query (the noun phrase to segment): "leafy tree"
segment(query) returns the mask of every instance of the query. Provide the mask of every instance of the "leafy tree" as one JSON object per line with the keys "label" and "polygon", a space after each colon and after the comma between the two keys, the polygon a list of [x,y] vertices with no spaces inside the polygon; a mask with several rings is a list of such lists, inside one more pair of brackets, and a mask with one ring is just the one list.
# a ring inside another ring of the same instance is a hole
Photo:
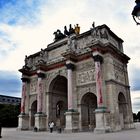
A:
{"label": "leafy tree", "polygon": [[12,105],[8,104],[10,105],[4,104],[0,104],[0,120],[2,124],[2,126],[7,127],[17,127],[18,123],[18,117],[16,116],[18,116],[20,112],[19,105]]}
{"label": "leafy tree", "polygon": [[138,118],[137,119],[137,114],[135,113],[133,113],[133,118],[134,122],[136,122]]}
{"label": "leafy tree", "polygon": [[140,123],[140,110],[137,114],[137,118],[139,121]]}

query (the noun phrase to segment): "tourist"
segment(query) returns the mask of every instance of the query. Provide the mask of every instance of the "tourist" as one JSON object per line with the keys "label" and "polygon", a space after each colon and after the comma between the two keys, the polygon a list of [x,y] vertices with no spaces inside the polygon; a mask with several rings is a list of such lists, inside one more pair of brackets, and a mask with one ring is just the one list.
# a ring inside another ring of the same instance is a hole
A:
{"label": "tourist", "polygon": [[52,120],[49,124],[50,133],[54,132],[53,131],[54,123]]}

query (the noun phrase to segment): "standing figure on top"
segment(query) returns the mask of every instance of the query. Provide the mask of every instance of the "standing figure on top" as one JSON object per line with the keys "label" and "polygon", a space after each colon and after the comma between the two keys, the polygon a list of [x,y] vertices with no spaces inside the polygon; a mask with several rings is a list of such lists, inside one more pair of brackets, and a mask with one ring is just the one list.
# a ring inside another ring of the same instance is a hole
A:
{"label": "standing figure on top", "polygon": [[76,24],[75,28],[75,32],[77,36],[80,32],[80,28],[78,24]]}
{"label": "standing figure on top", "polygon": [[74,28],[73,30],[71,23],[69,26],[69,31],[70,35],[76,32],[75,31]]}

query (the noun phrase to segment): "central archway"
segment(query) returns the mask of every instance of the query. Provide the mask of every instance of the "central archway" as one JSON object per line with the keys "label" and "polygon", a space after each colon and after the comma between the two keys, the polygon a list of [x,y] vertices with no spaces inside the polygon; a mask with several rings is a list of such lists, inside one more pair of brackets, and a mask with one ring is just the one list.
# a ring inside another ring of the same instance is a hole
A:
{"label": "central archway", "polygon": [[95,115],[95,110],[97,107],[97,99],[96,95],[95,95],[92,93],[87,93],[82,97],[81,104],[81,121],[82,125],[81,123],[82,129],[83,131],[92,130],[94,129],[96,124]]}
{"label": "central archway", "polygon": [[67,79],[63,76],[57,76],[57,77],[53,79],[50,85],[49,90],[49,118],[50,122],[52,119],[56,125],[57,126],[65,127],[65,116],[64,114],[67,109],[68,104],[67,101]]}

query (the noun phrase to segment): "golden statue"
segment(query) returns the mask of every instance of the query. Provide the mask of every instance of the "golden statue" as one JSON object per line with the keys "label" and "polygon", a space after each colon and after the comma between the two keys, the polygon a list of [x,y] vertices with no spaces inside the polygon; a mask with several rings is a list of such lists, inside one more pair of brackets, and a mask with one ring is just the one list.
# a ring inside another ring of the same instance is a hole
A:
{"label": "golden statue", "polygon": [[76,24],[75,29],[74,29],[77,36],[80,32],[80,28],[78,24]]}

